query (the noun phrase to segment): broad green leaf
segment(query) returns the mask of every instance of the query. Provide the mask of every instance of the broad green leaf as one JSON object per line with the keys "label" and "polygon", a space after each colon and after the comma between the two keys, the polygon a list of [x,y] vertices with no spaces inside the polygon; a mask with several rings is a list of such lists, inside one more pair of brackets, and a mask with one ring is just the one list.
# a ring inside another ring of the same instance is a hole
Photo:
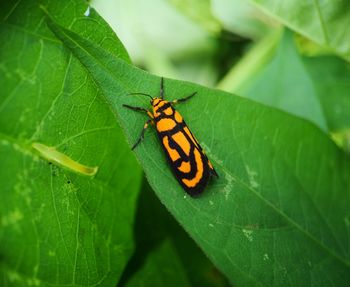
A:
{"label": "broad green leaf", "polygon": [[[165,79],[166,99],[178,98],[196,91],[198,95],[189,102],[178,108],[205,149],[220,175],[220,179],[214,180],[200,198],[191,198],[185,194],[174,178],[168,167],[154,130],[147,133],[144,141],[135,151],[150,183],[160,199],[202,249],[235,286],[348,286],[350,282],[350,252],[349,248],[350,218],[349,204],[350,196],[350,163],[341,150],[318,128],[309,122],[247,99],[184,82]],[[127,96],[129,92],[144,92],[158,96],[160,79],[131,66],[80,36],[51,22],[50,26],[54,32],[83,64],[101,89],[109,104],[116,113],[130,143],[135,142],[146,119],[145,115],[123,108],[122,104],[145,106],[150,105],[147,97]]]}
{"label": "broad green leaf", "polygon": [[[123,286],[137,271],[145,268],[145,263],[148,259],[148,266],[154,263],[154,276],[162,276],[166,277],[166,273],[156,274],[157,265],[156,261],[149,262],[148,257],[152,255],[159,246],[165,240],[170,240],[175,248],[172,252],[176,253],[175,260],[179,258],[180,263],[183,267],[177,271],[185,274],[179,274],[181,278],[186,277],[192,286],[211,287],[219,287],[230,286],[226,279],[213,265],[194,242],[176,221],[161,203],[145,179],[142,190],[139,195],[134,234],[135,238],[135,251],[124,272],[118,286]],[[180,286],[180,282],[176,281],[173,282]],[[163,279],[168,281],[168,278]],[[171,263],[169,258],[169,264]]]}
{"label": "broad green leaf", "polygon": [[247,78],[235,92],[240,95],[250,98],[265,104],[276,107],[311,121],[327,132],[328,127],[325,115],[321,104],[313,81],[305,67],[297,51],[293,41],[293,36],[291,32],[286,31],[283,36],[274,56],[269,63],[262,68],[255,76],[249,79]]}
{"label": "broad green leaf", "polygon": [[59,42],[46,25],[45,14],[49,13],[62,25],[71,29],[108,51],[114,56],[129,60],[124,48],[106,23],[83,1],[2,1],[0,5],[0,67],[1,71],[0,114],[0,198],[0,286],[115,286],[132,252],[132,227],[135,209],[135,203],[141,177],[140,171],[115,121],[115,117],[103,98],[101,90],[78,60]]}
{"label": "broad green leaf", "polygon": [[311,39],[319,44],[330,48],[334,51],[348,60],[350,60],[350,44],[348,40],[350,37],[350,31],[348,27],[350,24],[350,4],[349,0],[329,1],[300,0],[292,1],[265,0],[253,0],[261,9],[291,29]]}
{"label": "broad green leaf", "polygon": [[188,279],[185,274],[184,267],[182,265],[174,247],[170,240],[165,240],[156,248],[149,254],[143,267],[139,270],[133,275],[125,286],[130,287],[134,287],[141,286],[145,287],[158,286],[172,286],[176,287],[178,286],[182,286],[186,287],[191,285]]}
{"label": "broad green leaf", "polygon": [[305,66],[313,80],[314,85],[323,108],[333,140],[348,153],[350,153],[350,99],[349,95],[350,81],[350,64],[334,56],[321,56],[319,57],[304,57],[303,60]]}
{"label": "broad green leaf", "polygon": [[338,132],[350,128],[350,97],[349,93],[350,87],[350,64],[334,56],[328,55],[329,56],[307,57],[302,57],[302,61],[308,73],[309,77],[311,77],[313,84],[327,121],[327,124],[330,130]]}
{"label": "broad green leaf", "polygon": [[[241,95],[263,103],[286,111],[292,114],[308,119],[326,131],[337,132],[342,131],[350,127],[350,98],[348,93],[350,85],[350,64],[334,56],[326,56],[308,57],[300,55],[295,46],[293,35],[286,30],[274,55],[270,56],[270,60],[263,66],[259,70],[252,73],[244,78],[241,78],[239,83],[231,85],[229,81],[232,77],[230,76],[221,86],[226,88]],[[246,67],[252,63],[244,60],[234,74],[244,73]]]}

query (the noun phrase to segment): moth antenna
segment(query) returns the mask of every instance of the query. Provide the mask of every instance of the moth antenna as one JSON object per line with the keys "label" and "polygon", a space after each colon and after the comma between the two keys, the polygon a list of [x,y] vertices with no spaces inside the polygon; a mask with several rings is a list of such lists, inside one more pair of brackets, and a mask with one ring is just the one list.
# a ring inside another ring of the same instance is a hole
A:
{"label": "moth antenna", "polygon": [[142,95],[150,97],[152,99],[154,98],[150,95],[145,93],[135,92],[137,93],[130,93],[126,95]]}
{"label": "moth antenna", "polygon": [[161,77],[160,92],[160,96],[162,100],[164,97],[164,79],[165,78]]}

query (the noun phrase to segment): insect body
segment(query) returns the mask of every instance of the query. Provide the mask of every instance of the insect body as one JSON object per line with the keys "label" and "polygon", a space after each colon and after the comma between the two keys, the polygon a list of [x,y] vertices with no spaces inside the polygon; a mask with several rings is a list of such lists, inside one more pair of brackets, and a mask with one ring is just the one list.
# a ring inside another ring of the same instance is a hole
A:
{"label": "insect body", "polygon": [[173,105],[177,103],[186,101],[197,93],[194,93],[187,97],[169,102],[163,99],[164,93],[163,77],[161,80],[160,97],[153,97],[147,94],[141,93],[131,93],[134,94],[139,94],[147,96],[151,98],[151,103],[153,111],[151,112],[144,108],[125,105],[123,106],[133,110],[147,113],[150,119],[146,122],[139,138],[132,148],[133,149],[139,144],[144,137],[144,133],[150,123],[155,125],[159,139],[162,145],[173,172],[176,178],[185,191],[192,196],[202,193],[212,175],[218,177],[217,173],[198,142],[191,132],[180,114],[175,109]]}

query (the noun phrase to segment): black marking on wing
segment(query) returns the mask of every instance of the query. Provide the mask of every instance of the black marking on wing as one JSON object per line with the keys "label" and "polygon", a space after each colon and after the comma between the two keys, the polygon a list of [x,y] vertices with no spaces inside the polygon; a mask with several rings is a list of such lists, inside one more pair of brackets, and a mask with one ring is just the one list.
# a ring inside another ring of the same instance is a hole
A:
{"label": "black marking on wing", "polygon": [[[170,165],[173,173],[180,184],[189,195],[194,196],[201,194],[204,190],[209,180],[211,174],[211,170],[209,166],[207,157],[203,152],[199,145],[197,146],[190,138],[183,129],[186,125],[184,121],[181,124],[170,131],[166,131],[158,133],[159,138]],[[194,187],[190,187],[185,184],[181,179],[191,179],[195,177],[197,172],[197,166],[194,154],[195,148],[199,152],[203,166],[203,172],[202,176],[200,180]],[[173,140],[172,135],[181,130],[190,144],[190,152],[188,156],[179,145]],[[169,147],[175,150],[180,154],[180,158],[174,162],[171,158],[169,154],[167,149],[163,146],[163,140],[164,136],[168,136],[169,143]],[[184,173],[178,169],[183,161],[190,163],[191,168],[189,173]]]}

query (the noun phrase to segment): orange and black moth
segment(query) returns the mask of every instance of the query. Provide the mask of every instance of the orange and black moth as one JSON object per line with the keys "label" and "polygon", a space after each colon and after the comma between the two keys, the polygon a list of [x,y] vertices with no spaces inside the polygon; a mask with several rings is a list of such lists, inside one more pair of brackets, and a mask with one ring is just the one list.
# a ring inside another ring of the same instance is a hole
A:
{"label": "orange and black moth", "polygon": [[132,148],[133,149],[139,144],[144,137],[144,133],[150,123],[154,124],[160,141],[169,163],[176,178],[185,191],[192,196],[195,196],[202,193],[209,181],[211,176],[219,177],[213,166],[207,157],[202,148],[186,124],[179,112],[175,110],[173,105],[187,100],[194,96],[196,92],[187,97],[172,101],[168,101],[164,100],[164,81],[161,77],[160,93],[160,97],[152,97],[151,95],[143,93],[131,93],[131,95],[140,94],[151,98],[152,112],[142,107],[129,106],[124,104],[123,106],[136,111],[145,112],[150,118],[145,124],[139,138]]}

